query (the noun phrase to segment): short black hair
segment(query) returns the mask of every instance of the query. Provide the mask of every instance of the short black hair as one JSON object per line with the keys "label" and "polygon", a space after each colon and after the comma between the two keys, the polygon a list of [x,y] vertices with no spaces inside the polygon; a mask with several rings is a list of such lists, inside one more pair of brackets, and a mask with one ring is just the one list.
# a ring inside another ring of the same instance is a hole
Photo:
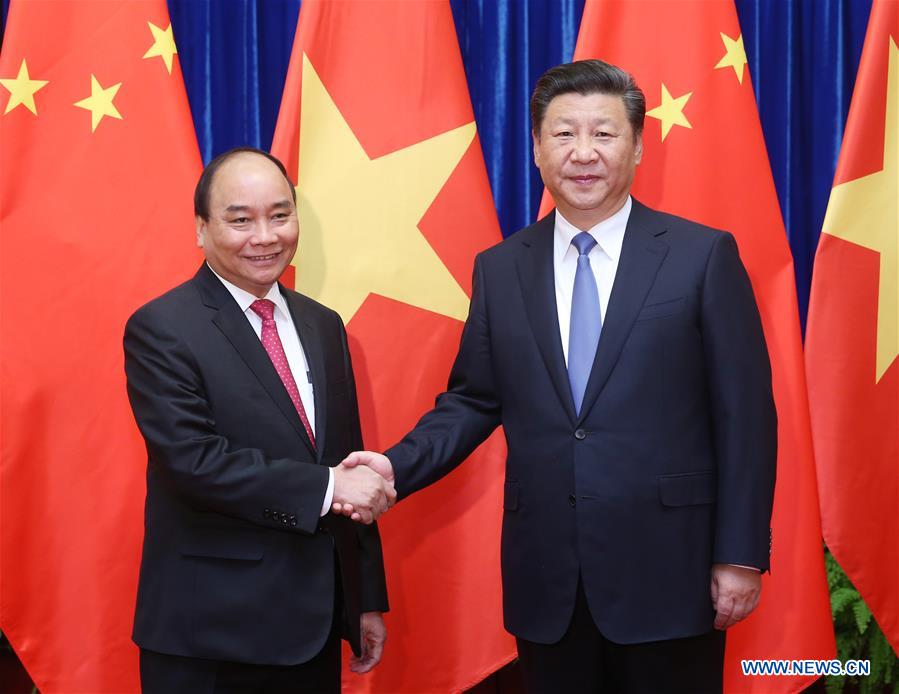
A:
{"label": "short black hair", "polygon": [[577,93],[585,96],[598,93],[619,96],[622,100],[635,137],[643,131],[646,107],[644,95],[631,74],[616,66],[597,59],[590,59],[559,65],[549,69],[538,79],[530,101],[530,112],[533,131],[538,137],[547,108],[552,99],[563,94]]}
{"label": "short black hair", "polygon": [[236,147],[217,156],[206,165],[197,183],[194,194],[194,211],[196,216],[206,221],[209,221],[209,194],[214,176],[218,169],[231,158],[242,153],[250,153],[262,156],[274,163],[280,171],[289,185],[294,204],[296,204],[296,196],[295,185],[291,180],[283,163],[273,155],[260,149],[252,147]]}

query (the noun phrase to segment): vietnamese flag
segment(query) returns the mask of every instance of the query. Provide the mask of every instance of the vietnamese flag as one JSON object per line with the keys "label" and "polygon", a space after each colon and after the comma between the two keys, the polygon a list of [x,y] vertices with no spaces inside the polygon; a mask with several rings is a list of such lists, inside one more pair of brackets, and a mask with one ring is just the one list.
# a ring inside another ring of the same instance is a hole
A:
{"label": "vietnamese flag", "polygon": [[747,620],[728,631],[724,686],[728,692],[793,692],[811,683],[809,678],[742,676],[740,659],[802,659],[834,657],[835,648],[824,565],[800,331],[792,261],[769,166],[735,6],[730,0],[714,2],[632,2],[617,0],[587,0],[574,59],[600,58],[630,71],[646,95],[647,107],[643,160],[638,170],[632,194],[647,205],[734,233],[752,282],[761,314],[773,371],[779,442],[770,574],[764,575],[761,604]]}
{"label": "vietnamese flag", "polygon": [[833,186],[816,255],[806,340],[806,358],[823,530],[828,548],[861,594],[893,649],[899,652],[899,118],[899,3],[874,0]]}
{"label": "vietnamese flag", "polygon": [[0,626],[41,692],[122,692],[139,690],[138,652],[131,635],[143,523],[146,452],[127,403],[121,338],[126,319],[137,307],[193,273],[200,258],[194,248],[192,192],[201,165],[165,0],[133,0],[127,3],[11,0],[0,62],[0,329],[2,411],[0,415]]}
{"label": "vietnamese flag", "polygon": [[[347,325],[359,393],[365,446],[382,451],[409,431],[445,386],[468,310],[474,254],[501,240],[473,116],[449,2],[325,2],[305,0],[302,7],[272,150],[297,180],[300,243],[294,263],[296,288],[338,311]],[[468,688],[515,657],[514,639],[503,630],[499,558],[504,445],[498,432],[462,467],[436,485],[408,499],[384,516],[380,523],[392,611],[386,615],[388,639],[382,664],[364,679],[345,672],[344,686],[347,691],[448,692]]]}

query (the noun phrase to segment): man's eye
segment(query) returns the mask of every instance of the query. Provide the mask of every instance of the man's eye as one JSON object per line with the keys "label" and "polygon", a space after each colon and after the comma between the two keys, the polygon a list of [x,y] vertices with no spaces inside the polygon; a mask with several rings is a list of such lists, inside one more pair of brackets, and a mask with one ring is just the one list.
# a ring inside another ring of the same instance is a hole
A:
{"label": "man's eye", "polygon": [[560,131],[556,133],[557,138],[558,137],[570,137],[574,134],[570,131]]}
{"label": "man's eye", "polygon": [[605,138],[612,137],[612,134],[606,131],[598,131],[596,134],[597,137]]}
{"label": "man's eye", "polygon": [[231,220],[232,225],[233,224],[244,224],[248,222],[249,222],[249,218],[243,217],[239,217],[241,218],[236,218]]}

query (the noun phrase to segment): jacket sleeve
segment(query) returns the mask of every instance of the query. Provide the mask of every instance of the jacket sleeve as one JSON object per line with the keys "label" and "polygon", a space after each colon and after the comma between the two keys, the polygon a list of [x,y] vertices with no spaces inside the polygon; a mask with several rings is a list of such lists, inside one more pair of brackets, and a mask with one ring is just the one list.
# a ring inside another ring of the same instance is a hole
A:
{"label": "jacket sleeve", "polygon": [[771,368],[759,313],[749,278],[739,256],[734,236],[726,233],[717,236],[708,259],[702,292],[702,335],[718,474],[717,513],[713,562],[752,566],[764,571],[769,568],[770,530],[777,452],[777,420],[772,388]]}
{"label": "jacket sleeve", "polygon": [[475,450],[501,422],[499,398],[495,388],[490,340],[486,279],[483,267],[483,256],[479,255],[475,260],[472,296],[469,313],[463,330],[459,349],[450,374],[447,390],[437,397],[435,407],[421,418],[414,429],[397,444],[385,453],[395,468],[397,495],[404,497],[435,482],[453,470]]}
{"label": "jacket sleeve", "polygon": [[218,431],[196,357],[165,318],[151,304],[136,312],[126,325],[124,338],[125,366],[128,393],[134,415],[148,450],[150,474],[156,474],[173,493],[194,507],[240,518],[259,525],[310,534],[316,531],[328,481],[328,470],[324,467],[284,458],[272,459],[258,448],[237,448]]}

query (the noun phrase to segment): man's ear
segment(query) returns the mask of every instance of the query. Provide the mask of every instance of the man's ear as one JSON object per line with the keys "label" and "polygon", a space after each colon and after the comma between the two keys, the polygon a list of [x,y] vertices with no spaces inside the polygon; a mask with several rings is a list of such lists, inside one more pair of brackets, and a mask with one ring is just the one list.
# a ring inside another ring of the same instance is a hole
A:
{"label": "man's ear", "polygon": [[195,221],[196,225],[196,233],[197,247],[204,248],[207,221],[196,215]]}
{"label": "man's ear", "polygon": [[540,169],[540,160],[539,151],[540,135],[536,130],[532,130],[533,152],[534,162],[537,168]]}
{"label": "man's ear", "polygon": [[640,164],[642,159],[643,149],[643,144],[642,133],[635,135],[635,163]]}

